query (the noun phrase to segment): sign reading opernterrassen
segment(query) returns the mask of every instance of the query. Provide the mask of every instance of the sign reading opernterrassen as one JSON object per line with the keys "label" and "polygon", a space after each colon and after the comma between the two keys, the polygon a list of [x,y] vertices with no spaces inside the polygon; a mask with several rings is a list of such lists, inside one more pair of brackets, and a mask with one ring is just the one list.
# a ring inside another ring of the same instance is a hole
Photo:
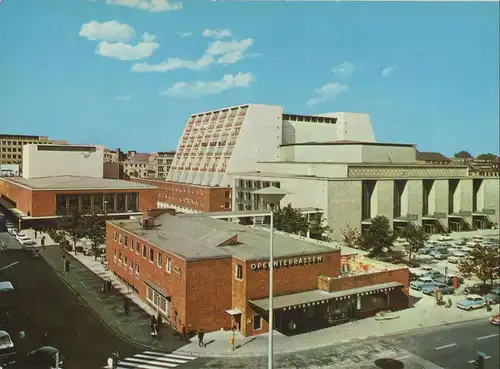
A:
{"label": "sign reading opernterrassen", "polygon": [[[308,257],[303,257],[283,259],[275,260],[273,264],[274,268],[299,266],[313,264],[317,264],[323,262],[323,256],[310,256]],[[258,271],[264,269],[268,269],[270,264],[269,261],[266,262],[251,263],[251,270]]]}

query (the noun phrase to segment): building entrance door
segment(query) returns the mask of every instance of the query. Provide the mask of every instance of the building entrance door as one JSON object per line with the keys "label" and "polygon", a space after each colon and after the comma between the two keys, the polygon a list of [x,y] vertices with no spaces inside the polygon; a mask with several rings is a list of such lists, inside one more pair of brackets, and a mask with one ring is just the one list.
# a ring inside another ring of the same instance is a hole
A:
{"label": "building entrance door", "polygon": [[241,314],[239,314],[234,316],[233,315],[234,321],[235,326],[236,324],[236,330],[239,331],[241,330]]}

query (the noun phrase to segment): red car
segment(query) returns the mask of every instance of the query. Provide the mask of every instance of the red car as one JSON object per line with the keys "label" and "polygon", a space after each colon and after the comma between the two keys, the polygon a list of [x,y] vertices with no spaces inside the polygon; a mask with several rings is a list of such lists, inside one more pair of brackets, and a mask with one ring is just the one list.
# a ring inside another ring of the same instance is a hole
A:
{"label": "red car", "polygon": [[498,315],[492,316],[489,320],[491,324],[492,322],[492,324],[500,326],[500,314],[496,314]]}

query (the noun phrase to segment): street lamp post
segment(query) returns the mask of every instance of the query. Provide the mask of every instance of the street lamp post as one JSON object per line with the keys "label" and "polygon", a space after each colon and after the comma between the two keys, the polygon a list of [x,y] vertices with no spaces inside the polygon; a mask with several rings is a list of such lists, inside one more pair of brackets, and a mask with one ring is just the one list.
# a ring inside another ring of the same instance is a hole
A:
{"label": "street lamp post", "polygon": [[269,204],[271,208],[270,217],[270,233],[269,256],[269,317],[268,322],[269,326],[268,349],[268,369],[273,369],[273,341],[274,319],[273,292],[274,282],[274,252],[273,250],[274,246],[273,242],[274,230],[274,206],[279,205],[281,200],[287,195],[291,193],[276,187],[271,186],[259,190],[253,191],[253,195],[258,195],[264,201]]}
{"label": "street lamp post", "polygon": [[108,202],[106,199],[104,202],[104,219],[105,223],[107,219],[107,206]]}

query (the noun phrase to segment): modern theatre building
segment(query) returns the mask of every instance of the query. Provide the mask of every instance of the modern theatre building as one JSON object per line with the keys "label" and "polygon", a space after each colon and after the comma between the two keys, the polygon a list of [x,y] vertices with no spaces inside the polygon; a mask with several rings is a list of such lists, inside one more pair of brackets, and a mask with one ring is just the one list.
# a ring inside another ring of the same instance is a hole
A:
{"label": "modern theatre building", "polygon": [[[211,331],[235,327],[247,337],[268,331],[269,231],[203,216],[173,215],[164,209],[154,209],[145,212],[142,220],[112,220],[107,222],[107,257],[110,269],[164,316],[175,329],[182,327]],[[364,259],[357,255],[348,255],[328,244],[278,233],[274,235],[275,296],[274,301],[276,329],[286,334],[300,333],[372,315],[383,309],[397,310],[407,308],[409,303],[408,295],[409,269]]]}

